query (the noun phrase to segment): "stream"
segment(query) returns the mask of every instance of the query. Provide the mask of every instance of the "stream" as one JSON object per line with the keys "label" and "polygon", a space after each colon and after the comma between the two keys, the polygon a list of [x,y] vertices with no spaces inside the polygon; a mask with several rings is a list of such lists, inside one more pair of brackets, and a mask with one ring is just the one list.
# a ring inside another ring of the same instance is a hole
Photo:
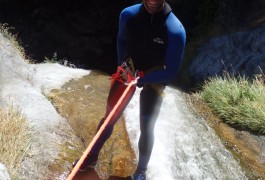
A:
{"label": "stream", "polygon": [[[149,162],[147,174],[147,179],[152,180],[159,180],[163,179],[167,180],[190,179],[229,179],[233,180],[240,179],[247,179],[239,164],[228,150],[224,146],[219,138],[213,129],[211,129],[205,120],[191,113],[183,98],[182,94],[179,90],[168,87],[164,90],[166,95],[164,98],[155,129],[155,142],[150,162]],[[137,89],[136,93],[125,111],[126,127],[133,147],[137,154],[138,149],[137,147],[139,135],[139,106],[138,102],[140,91],[140,89]]]}

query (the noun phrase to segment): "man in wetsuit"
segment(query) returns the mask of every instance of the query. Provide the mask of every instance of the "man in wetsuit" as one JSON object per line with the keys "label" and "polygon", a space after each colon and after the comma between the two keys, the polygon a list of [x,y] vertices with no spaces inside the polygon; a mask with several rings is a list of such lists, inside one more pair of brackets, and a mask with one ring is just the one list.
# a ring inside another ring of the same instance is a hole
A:
{"label": "man in wetsuit", "polygon": [[171,11],[170,6],[163,0],[143,0],[143,3],[131,6],[122,11],[120,17],[117,47],[118,47],[118,59],[120,64],[128,57],[132,59],[136,70],[144,71],[144,76],[138,80],[137,86],[143,87],[140,96],[140,127],[141,133],[139,141],[139,159],[137,168],[134,174],[134,178],[138,180],[145,179],[145,173],[151,154],[154,142],[154,127],[160,108],[162,101],[162,92],[165,85],[174,81],[179,71],[180,66],[184,50],[186,38],[185,30],[181,23]]}
{"label": "man in wetsuit", "polygon": [[[118,64],[121,65],[129,59],[133,61],[134,69],[144,72],[144,76],[138,80],[136,85],[142,89],[140,95],[140,129],[141,133],[139,141],[139,159],[137,168],[133,176],[134,180],[146,180],[145,174],[154,144],[154,128],[162,102],[162,95],[165,86],[175,80],[178,74],[184,50],[186,38],[185,30],[181,23],[171,10],[170,6],[163,0],[143,0],[143,3],[134,5],[126,8],[120,13],[119,30],[117,40],[118,60]],[[111,135],[113,127],[133,95],[135,89],[133,87],[119,112],[114,116],[94,146],[81,167],[81,169],[85,169],[96,162],[98,157],[99,152],[105,142]],[[127,86],[119,81],[115,81],[111,88],[108,98],[106,116],[115,105],[119,97]],[[104,121],[104,117],[99,125],[98,129]]]}

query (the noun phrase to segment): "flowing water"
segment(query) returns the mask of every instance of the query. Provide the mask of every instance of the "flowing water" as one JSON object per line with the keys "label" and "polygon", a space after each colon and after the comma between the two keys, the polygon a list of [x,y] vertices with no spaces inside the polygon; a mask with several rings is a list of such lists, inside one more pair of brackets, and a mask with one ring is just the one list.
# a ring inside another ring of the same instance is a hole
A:
{"label": "flowing water", "polygon": [[[202,118],[193,115],[186,105],[181,92],[168,86],[165,90],[166,95],[164,98],[161,110],[155,128],[155,143],[150,161],[148,166],[147,177],[150,180],[161,180],[196,179],[200,180],[211,179],[229,179],[233,180],[240,179],[247,179],[238,162],[234,159],[232,155],[224,146],[218,137]],[[138,88],[135,95],[125,111],[126,124],[133,148],[137,152],[137,147],[139,135],[139,105],[138,103],[140,91]]]}

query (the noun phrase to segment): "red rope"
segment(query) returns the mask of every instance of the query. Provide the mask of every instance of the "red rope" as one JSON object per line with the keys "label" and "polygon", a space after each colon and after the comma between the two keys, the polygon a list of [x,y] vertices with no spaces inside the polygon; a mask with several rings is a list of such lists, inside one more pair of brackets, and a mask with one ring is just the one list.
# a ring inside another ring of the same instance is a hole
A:
{"label": "red rope", "polygon": [[134,81],[131,81],[128,85],[127,87],[120,98],[117,103],[109,114],[100,128],[90,143],[86,150],[78,161],[76,165],[75,165],[73,169],[67,178],[67,180],[72,180],[78,171],[80,167],[83,163],[86,157],[87,157],[91,150],[94,145],[100,136],[102,132],[105,128],[114,114],[117,109],[120,105],[122,101],[125,97],[130,89],[135,83]]}

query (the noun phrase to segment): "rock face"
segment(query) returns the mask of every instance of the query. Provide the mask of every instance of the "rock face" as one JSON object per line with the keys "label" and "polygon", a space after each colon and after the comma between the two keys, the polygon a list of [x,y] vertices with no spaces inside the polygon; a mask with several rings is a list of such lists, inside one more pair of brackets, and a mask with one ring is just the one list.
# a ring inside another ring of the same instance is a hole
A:
{"label": "rock face", "polygon": [[265,31],[265,23],[256,28],[251,30],[247,31],[238,32],[214,38],[205,43],[202,47],[198,49],[196,57],[194,58],[190,67],[189,72],[191,78],[197,82],[201,82],[208,77],[218,75],[222,75],[223,71],[225,70],[229,72],[247,76],[248,77],[253,77],[253,75],[258,74],[265,71]]}
{"label": "rock face", "polygon": [[[60,116],[45,95],[46,90],[50,89],[51,85],[57,84],[59,89],[61,84],[63,84],[74,77],[81,77],[88,74],[87,71],[69,68],[56,64],[44,64],[40,65],[36,64],[28,64],[9,40],[3,37],[0,32],[0,108],[6,109],[11,104],[21,110],[32,127],[32,137],[29,148],[25,153],[25,157],[20,165],[20,169],[18,173],[20,179],[45,179],[48,175],[49,164],[52,164],[58,157],[59,152],[66,147],[77,149],[76,143],[81,142],[74,134],[73,130],[65,120],[65,119]],[[61,169],[66,169],[71,166],[71,162],[65,163],[61,163]],[[66,70],[70,70],[67,72],[58,72],[58,70]],[[51,73],[47,73],[46,68],[50,70]],[[58,78],[63,76],[66,78],[58,79],[53,78]],[[45,75],[50,75],[50,77],[45,77]],[[72,74],[73,71],[78,74]],[[54,79],[56,83],[52,83]]]}
{"label": "rock face", "polygon": [[0,164],[0,179],[3,180],[10,180],[9,174],[8,173],[5,167],[1,162]]}

